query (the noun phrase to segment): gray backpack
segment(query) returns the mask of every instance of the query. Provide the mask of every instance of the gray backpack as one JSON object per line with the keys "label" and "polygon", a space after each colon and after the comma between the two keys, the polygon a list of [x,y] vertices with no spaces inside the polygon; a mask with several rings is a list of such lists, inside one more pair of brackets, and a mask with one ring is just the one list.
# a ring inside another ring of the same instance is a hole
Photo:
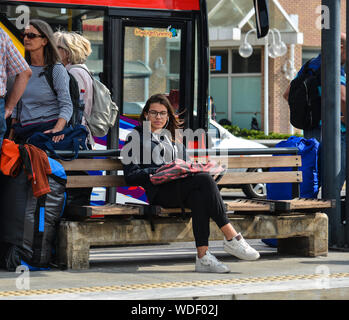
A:
{"label": "gray backpack", "polygon": [[72,68],[81,68],[88,72],[92,79],[93,85],[93,104],[90,116],[85,114],[85,118],[87,122],[89,128],[93,136],[99,137],[103,137],[108,133],[109,129],[115,125],[117,117],[119,110],[117,105],[113,102],[111,98],[111,94],[108,88],[102,83],[99,80],[95,79],[87,69],[80,65],[73,65]]}

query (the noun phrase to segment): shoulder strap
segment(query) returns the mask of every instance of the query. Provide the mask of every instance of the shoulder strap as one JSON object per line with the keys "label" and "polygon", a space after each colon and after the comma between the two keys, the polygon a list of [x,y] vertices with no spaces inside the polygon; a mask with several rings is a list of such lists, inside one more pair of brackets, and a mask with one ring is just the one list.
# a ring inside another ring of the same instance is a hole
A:
{"label": "shoulder strap", "polygon": [[47,81],[55,95],[57,96],[57,93],[55,89],[54,88],[53,73],[54,65],[49,65],[44,68],[44,71],[39,74],[39,77],[43,75],[45,75]]}
{"label": "shoulder strap", "polygon": [[89,70],[88,70],[84,67],[80,65],[71,65],[73,66],[69,69],[77,68],[85,70],[90,76],[92,79],[93,80],[94,79],[92,75]]}

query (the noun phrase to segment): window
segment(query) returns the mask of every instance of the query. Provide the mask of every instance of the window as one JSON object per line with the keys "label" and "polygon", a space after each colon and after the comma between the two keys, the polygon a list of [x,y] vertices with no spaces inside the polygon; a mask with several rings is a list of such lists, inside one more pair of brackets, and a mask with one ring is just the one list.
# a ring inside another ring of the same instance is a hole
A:
{"label": "window", "polygon": [[220,139],[220,132],[218,128],[211,123],[209,125],[209,134],[210,132],[209,136],[213,138]]}
{"label": "window", "polygon": [[307,49],[303,48],[302,51],[302,65],[303,65],[309,60],[318,56],[321,52],[321,48],[317,48]]}
{"label": "window", "polygon": [[210,68],[211,74],[218,74],[222,73],[224,74],[228,73],[228,51],[226,50],[211,50],[210,57]]}
{"label": "window", "polygon": [[[104,11],[100,10],[76,9],[58,8],[52,7],[30,6],[30,19],[40,19],[46,21],[51,27],[54,32],[58,30],[65,31],[73,31],[79,33],[88,39],[91,43],[92,52],[86,63],[87,66],[93,75],[98,78],[99,74],[103,71],[103,29]],[[1,12],[4,13],[15,26],[16,18],[19,14],[15,12],[17,5],[2,5]]]}
{"label": "window", "polygon": [[255,48],[254,47],[253,53],[249,58],[245,58],[241,57],[237,49],[232,50],[232,73],[261,73],[261,49]]}
{"label": "window", "polygon": [[180,70],[181,60],[180,58],[181,30],[177,28],[172,28],[170,32],[168,27],[157,27],[125,26],[124,57],[124,89],[123,94],[124,114],[135,114],[133,106],[136,105],[142,107],[150,96],[156,93],[169,93],[173,90],[179,90]]}

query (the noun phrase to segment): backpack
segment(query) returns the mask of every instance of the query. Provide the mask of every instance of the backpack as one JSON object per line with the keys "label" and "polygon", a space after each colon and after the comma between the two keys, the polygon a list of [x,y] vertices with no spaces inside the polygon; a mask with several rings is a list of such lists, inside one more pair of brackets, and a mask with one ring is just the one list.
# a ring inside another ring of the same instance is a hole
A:
{"label": "backpack", "polygon": [[298,77],[291,81],[288,101],[290,109],[290,122],[295,128],[302,129],[311,129],[319,125],[321,118],[321,96],[318,88],[321,86],[321,68],[314,70],[309,67],[310,59],[304,66],[303,71]]}
{"label": "backpack", "polygon": [[[74,76],[67,71],[67,72],[69,76],[69,87],[70,95],[73,107],[73,113],[71,118],[68,124],[74,126],[78,124],[81,124],[83,112],[84,112],[84,106],[80,101],[80,92],[77,80],[74,77]],[[54,88],[53,77],[53,71],[54,65],[49,65],[43,72],[45,76],[47,81],[55,95],[57,96],[57,92]]]}
{"label": "backpack", "polygon": [[91,112],[89,116],[85,114],[85,118],[87,122],[89,128],[93,136],[99,137],[103,137],[108,133],[109,129],[115,125],[117,118],[119,109],[117,105],[112,101],[111,94],[108,88],[102,83],[98,80],[94,78],[90,72],[87,69],[80,65],[73,65],[72,68],[80,68],[85,70],[90,76],[92,80],[93,86],[93,104]]}

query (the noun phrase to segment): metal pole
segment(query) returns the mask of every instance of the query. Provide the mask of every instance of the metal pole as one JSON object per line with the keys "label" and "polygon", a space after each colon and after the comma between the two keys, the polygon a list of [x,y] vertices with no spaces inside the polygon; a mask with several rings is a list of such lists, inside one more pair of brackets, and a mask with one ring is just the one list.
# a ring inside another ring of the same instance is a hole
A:
{"label": "metal pole", "polygon": [[[347,181],[346,185],[345,208],[345,215],[343,223],[344,223],[345,227],[345,246],[349,248],[349,225],[348,227],[349,219],[349,199],[347,196],[349,193],[349,184]],[[347,0],[346,3],[346,34],[349,34],[349,0]],[[349,148],[346,148],[346,177],[349,177]],[[346,102],[346,123],[348,127],[349,121],[349,112],[348,114],[349,107],[349,103],[347,99]],[[349,130],[347,130],[346,133],[346,146],[348,146],[349,144]],[[349,41],[346,41],[346,56],[348,56],[349,50]],[[349,98],[349,85],[346,81],[346,96],[348,96]],[[349,74],[349,65],[347,62],[346,65],[346,74]]]}
{"label": "metal pole", "polygon": [[269,84],[268,80],[269,74],[268,76],[269,70],[269,58],[268,41],[268,37],[265,37],[264,54],[264,134],[267,135],[269,134],[269,98],[268,94]]}
{"label": "metal pole", "polygon": [[323,168],[322,172],[323,176],[322,181],[322,197],[326,199],[336,199],[336,207],[328,210],[327,212],[329,219],[329,246],[334,247],[340,247],[344,245],[343,241],[344,229],[341,222],[340,199],[339,177],[340,169],[340,154],[341,150],[340,145],[340,19],[340,0],[322,0],[322,5],[328,7],[330,28],[322,27],[322,59],[321,63],[322,101],[322,149],[321,153]]}
{"label": "metal pole", "polygon": [[[290,60],[291,62],[290,67],[292,71],[296,68],[294,68],[295,60],[295,44],[291,44],[290,47]],[[290,123],[290,132],[293,136],[294,132],[294,128]],[[293,74],[292,74],[293,76],[295,75]]]}
{"label": "metal pole", "polygon": [[[146,66],[149,66],[149,60],[150,62],[149,55],[149,37],[144,37],[144,49],[145,53],[144,62]],[[149,78],[145,78],[144,81],[144,102],[146,102],[148,100],[149,96]]]}

